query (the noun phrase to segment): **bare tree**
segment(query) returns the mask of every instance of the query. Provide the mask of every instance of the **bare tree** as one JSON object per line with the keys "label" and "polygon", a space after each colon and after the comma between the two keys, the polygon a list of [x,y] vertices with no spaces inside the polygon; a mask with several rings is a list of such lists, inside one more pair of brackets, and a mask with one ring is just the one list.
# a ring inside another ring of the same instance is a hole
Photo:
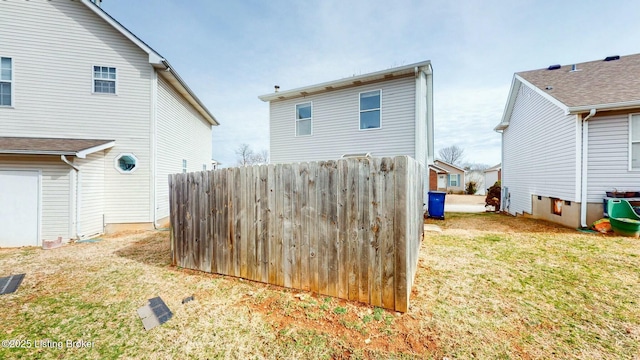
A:
{"label": "bare tree", "polygon": [[268,151],[264,149],[259,152],[254,153],[251,159],[252,161],[251,165],[255,165],[268,164]]}
{"label": "bare tree", "polygon": [[252,161],[252,158],[254,155],[253,151],[249,145],[245,143],[242,143],[235,151],[236,155],[238,156],[237,159],[237,164],[241,166],[244,166],[251,165]]}
{"label": "bare tree", "polygon": [[261,150],[260,152],[256,152],[247,144],[243,142],[235,151],[237,158],[237,164],[240,166],[246,166],[266,164],[268,163],[268,150]]}
{"label": "bare tree", "polygon": [[464,150],[456,145],[451,145],[453,146],[446,147],[439,150],[439,159],[450,164],[456,165],[460,165],[463,159],[464,155]]}

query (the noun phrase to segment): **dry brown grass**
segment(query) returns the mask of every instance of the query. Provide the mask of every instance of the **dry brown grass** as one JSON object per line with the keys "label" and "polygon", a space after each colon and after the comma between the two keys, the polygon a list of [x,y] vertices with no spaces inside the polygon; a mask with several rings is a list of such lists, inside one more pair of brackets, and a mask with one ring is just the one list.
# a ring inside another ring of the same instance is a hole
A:
{"label": "dry brown grass", "polygon": [[[92,349],[18,349],[0,348],[0,358],[292,358],[513,358],[532,359],[555,358],[639,358],[640,324],[640,241],[633,239],[580,233],[543,222],[492,214],[447,214],[446,221],[431,221],[444,228],[441,234],[428,233],[422,249],[409,312],[402,315],[363,305],[231,278],[170,267],[168,232],[139,232],[106,237],[98,243],[69,245],[49,252],[33,248],[0,250],[0,275],[28,273],[16,294],[0,296],[0,339],[45,340],[60,341],[81,339],[95,342]],[[161,296],[175,315],[168,323],[146,332],[135,311],[153,296]],[[181,299],[192,294],[196,300],[182,305]]]}

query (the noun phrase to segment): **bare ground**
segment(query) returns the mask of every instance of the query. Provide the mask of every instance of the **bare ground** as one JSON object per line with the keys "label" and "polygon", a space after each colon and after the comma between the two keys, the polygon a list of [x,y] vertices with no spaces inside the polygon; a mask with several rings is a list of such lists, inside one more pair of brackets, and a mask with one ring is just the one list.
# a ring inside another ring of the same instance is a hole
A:
{"label": "bare ground", "polygon": [[[177,268],[170,265],[168,232],[143,232],[114,235],[92,244],[76,244],[48,251],[33,248],[0,249],[0,276],[24,272],[28,274],[17,293],[0,296],[0,340],[15,338],[61,340],[82,338],[96,342],[92,349],[0,349],[0,358],[297,358],[517,358],[526,359],[571,358],[631,359],[640,357],[640,307],[637,302],[640,291],[640,248],[638,240],[595,234],[584,234],[546,222],[494,214],[452,214],[445,221],[426,220],[443,228],[442,234],[427,234],[422,245],[409,313],[401,314],[361,304],[239,279]],[[164,325],[145,333],[135,311],[153,296],[161,296],[175,315]],[[181,299],[192,294],[196,300],[182,305]]]}

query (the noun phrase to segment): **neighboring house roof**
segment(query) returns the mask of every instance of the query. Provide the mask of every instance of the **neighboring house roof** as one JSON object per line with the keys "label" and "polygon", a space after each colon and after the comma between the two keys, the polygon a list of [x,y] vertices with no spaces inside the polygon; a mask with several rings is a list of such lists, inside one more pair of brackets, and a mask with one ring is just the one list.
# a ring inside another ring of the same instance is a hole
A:
{"label": "neighboring house roof", "polygon": [[272,93],[259,96],[259,100],[266,101],[282,100],[308,96],[326,92],[339,90],[392,79],[413,76],[420,71],[424,71],[430,75],[432,71],[430,60],[380,71],[351,77],[304,87],[294,89],[286,91],[279,91]]}
{"label": "neighboring house roof", "polygon": [[17,154],[40,155],[68,155],[83,158],[92,153],[113,147],[115,144],[115,140],[81,139],[41,138],[26,137],[0,137],[0,154]]}
{"label": "neighboring house roof", "polygon": [[440,160],[435,160],[435,163],[440,163],[446,166],[448,166],[456,169],[462,171],[460,172],[465,172],[465,169],[462,168],[444,161]]}
{"label": "neighboring house roof", "polygon": [[640,107],[640,77],[636,76],[640,71],[640,54],[624,56],[614,56],[594,61],[562,66],[551,66],[547,68],[516,73],[513,79],[509,97],[501,123],[494,130],[503,130],[508,126],[510,117],[520,86],[525,85],[533,89],[565,111],[566,114],[576,114],[588,112],[592,109],[601,110],[616,110]]}
{"label": "neighboring house roof", "polygon": [[448,170],[438,166],[434,164],[430,164],[429,167],[431,169],[432,169],[438,173],[449,173],[449,171]]}
{"label": "neighboring house roof", "polygon": [[158,74],[162,76],[212,125],[219,125],[218,121],[198,98],[174,69],[167,60],[140,39],[116,20],[107,13],[99,6],[95,4],[90,0],[81,0],[81,2],[139,47],[142,50],[148,54],[149,58],[149,63],[158,70]]}
{"label": "neighboring house roof", "polygon": [[485,169],[484,172],[487,173],[485,172],[497,171],[501,169],[501,163],[500,163],[496,165],[495,165],[492,167]]}

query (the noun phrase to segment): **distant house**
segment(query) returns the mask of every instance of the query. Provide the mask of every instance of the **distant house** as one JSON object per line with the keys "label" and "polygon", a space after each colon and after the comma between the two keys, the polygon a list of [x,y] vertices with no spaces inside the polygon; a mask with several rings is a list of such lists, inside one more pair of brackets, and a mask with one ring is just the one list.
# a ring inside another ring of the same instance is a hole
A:
{"label": "distant house", "polygon": [[406,155],[413,157],[425,167],[433,162],[433,97],[432,68],[429,60],[418,63],[286,91],[280,91],[260,96],[260,100],[270,103],[270,163],[281,163],[338,159],[345,156],[371,156],[376,157]]}
{"label": "distant house", "polygon": [[485,190],[494,185],[497,181],[501,180],[501,164],[497,164],[497,165],[491,167],[485,170],[484,171],[484,184],[486,189]]}
{"label": "distant house", "polygon": [[564,66],[556,65],[543,69],[515,73],[502,121],[495,129],[502,133],[502,164],[503,210],[513,214],[526,214],[573,227],[584,226],[603,216],[603,199],[609,190],[640,191],[640,75],[640,54],[627,56],[614,56],[594,61]]}
{"label": "distant house", "polygon": [[464,189],[466,193],[468,183],[474,182],[476,187],[476,191],[473,195],[485,195],[486,191],[485,186],[485,178],[483,170],[475,169],[470,169],[466,168],[465,174],[465,178]]}
{"label": "distant house", "polygon": [[465,189],[465,184],[466,178],[464,169],[455,165],[439,160],[435,160],[434,165],[442,171],[437,173],[437,185],[436,187],[438,191],[443,191],[451,193],[464,193]]}
{"label": "distant house", "polygon": [[428,166],[429,170],[429,191],[445,191],[446,187],[446,179],[448,176],[449,172],[445,169],[434,164],[431,164]]}
{"label": "distant house", "polygon": [[212,145],[211,132],[217,121],[166,60],[91,1],[52,0],[48,1],[0,1],[0,195],[0,246],[42,245],[43,240],[84,238],[125,228],[148,229],[165,224],[169,216],[168,173],[209,169]]}

